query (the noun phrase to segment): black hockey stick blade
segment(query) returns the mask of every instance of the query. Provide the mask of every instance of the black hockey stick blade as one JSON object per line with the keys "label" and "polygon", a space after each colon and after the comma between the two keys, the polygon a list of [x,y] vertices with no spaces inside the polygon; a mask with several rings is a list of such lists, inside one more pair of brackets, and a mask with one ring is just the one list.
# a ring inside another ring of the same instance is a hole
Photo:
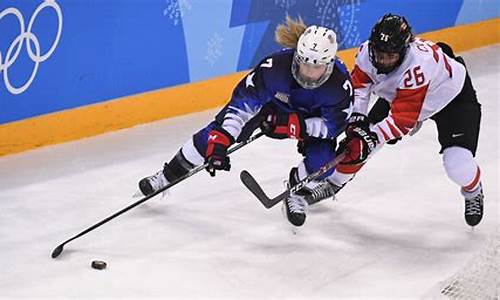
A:
{"label": "black hockey stick blade", "polygon": [[240,174],[240,178],[243,183],[254,195],[264,206],[264,207],[269,208],[271,207],[269,203],[271,199],[267,196],[260,186],[255,180],[250,173],[245,170],[243,170]]}
{"label": "black hockey stick blade", "polygon": [[274,198],[269,198],[265,193],[261,187],[256,181],[250,173],[244,170],[240,174],[240,178],[243,183],[267,209],[271,208],[278,203],[288,195],[288,190]]}
{"label": "black hockey stick blade", "polygon": [[53,251],[51,255],[52,258],[56,258],[62,253],[63,249],[63,245],[60,245],[56,247]]}
{"label": "black hockey stick blade", "polygon": [[[332,161],[326,164],[314,173],[309,175],[294,186],[285,190],[285,191],[273,198],[269,198],[265,193],[261,187],[253,177],[248,171],[244,170],[240,173],[240,178],[243,183],[258,199],[264,206],[268,209],[272,207],[278,203],[282,201],[291,194],[293,194],[301,189],[305,186],[310,182],[322,176],[327,172],[336,166],[345,156],[346,152],[340,154]],[[311,204],[317,202],[306,198],[306,201],[311,201]]]}

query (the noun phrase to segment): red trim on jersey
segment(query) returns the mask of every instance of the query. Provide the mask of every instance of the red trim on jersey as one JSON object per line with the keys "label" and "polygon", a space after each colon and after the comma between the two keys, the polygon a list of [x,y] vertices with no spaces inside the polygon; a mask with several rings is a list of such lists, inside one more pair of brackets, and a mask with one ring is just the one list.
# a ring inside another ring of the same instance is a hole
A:
{"label": "red trim on jersey", "polygon": [[355,65],[351,75],[354,89],[358,88],[362,88],[366,85],[364,84],[372,83],[372,81],[370,77],[362,70],[356,65]]}
{"label": "red trim on jersey", "polygon": [[416,124],[422,108],[428,88],[429,84],[413,89],[397,89],[396,96],[392,103],[391,108],[391,114],[395,124],[400,130],[406,134],[409,129],[413,128]]}
{"label": "red trim on jersey", "polygon": [[435,60],[437,64],[439,61],[439,55],[437,51],[441,48],[436,44],[434,44],[430,45],[430,46],[433,52],[433,57]]}
{"label": "red trim on jersey", "polygon": [[383,128],[378,125],[377,126],[380,130],[382,133],[384,137],[385,141],[387,141],[391,139],[388,135],[383,129]]}
{"label": "red trim on jersey", "polygon": [[385,121],[389,128],[393,136],[397,138],[401,137],[401,133],[393,126],[395,125],[393,125],[387,120],[385,120]]}
{"label": "red trim on jersey", "polygon": [[475,177],[472,182],[468,185],[463,187],[464,190],[467,191],[473,191],[479,182],[480,181],[480,177],[481,173],[479,168],[478,166]]}
{"label": "red trim on jersey", "polygon": [[[411,130],[406,127],[397,127],[402,134],[405,135]],[[389,128],[391,129],[391,133],[394,129],[395,130],[397,129],[395,128],[394,127],[391,123],[387,121],[388,125],[389,123]]]}
{"label": "red trim on jersey", "polygon": [[445,54],[443,54],[444,61],[445,67],[449,74],[449,77],[452,78],[452,69]]}

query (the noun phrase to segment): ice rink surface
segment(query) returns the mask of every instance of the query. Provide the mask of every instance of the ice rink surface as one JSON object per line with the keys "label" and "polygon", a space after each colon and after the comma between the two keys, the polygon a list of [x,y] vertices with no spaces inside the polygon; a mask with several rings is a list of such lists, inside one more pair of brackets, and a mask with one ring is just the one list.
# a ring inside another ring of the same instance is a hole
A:
{"label": "ice rink surface", "polygon": [[[310,208],[306,223],[297,234],[293,234],[282,215],[280,205],[267,211],[239,182],[239,172],[246,168],[260,181],[267,192],[274,195],[282,191],[282,182],[288,175],[289,169],[301,160],[293,141],[279,141],[263,138],[247,146],[232,156],[232,171],[213,178],[203,171],[175,187],[167,198],[156,197],[67,245],[58,259],[50,258],[51,251],[60,243],[137,200],[132,198],[138,180],[157,171],[193,133],[210,121],[217,110],[183,116],[64,144],[42,148],[0,158],[0,298],[10,299],[18,297],[61,299],[127,298],[136,299],[154,298],[249,299],[419,298],[434,285],[457,271],[477,252],[499,223],[499,119],[500,46],[496,45],[463,53],[480,100],[483,114],[477,160],[481,167],[485,197],[485,215],[481,224],[472,231],[463,218],[464,202],[457,187],[448,179],[442,166],[434,122],[428,120],[417,135],[381,150],[338,196],[338,202],[326,201]],[[108,269],[101,271],[92,269],[89,264],[95,259],[107,261]]]}

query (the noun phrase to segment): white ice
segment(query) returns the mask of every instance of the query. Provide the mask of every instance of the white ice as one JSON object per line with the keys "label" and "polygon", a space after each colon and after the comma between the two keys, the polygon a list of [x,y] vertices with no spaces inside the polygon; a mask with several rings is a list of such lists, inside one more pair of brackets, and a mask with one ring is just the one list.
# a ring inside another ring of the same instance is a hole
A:
{"label": "white ice", "polygon": [[[213,178],[203,171],[175,187],[168,198],[156,197],[67,245],[60,257],[54,260],[50,256],[53,249],[62,242],[137,200],[132,198],[138,179],[157,171],[195,131],[211,120],[216,110],[174,118],[60,145],[46,147],[0,158],[0,298],[154,298],[299,299],[368,298],[418,298],[439,281],[445,279],[459,269],[478,251],[499,222],[499,118],[500,46],[496,45],[464,53],[483,109],[482,125],[477,160],[482,169],[485,197],[485,217],[473,232],[466,224],[463,215],[463,199],[457,187],[446,176],[442,165],[434,122],[428,120],[419,133],[395,146],[386,146],[339,195],[337,202],[329,201],[310,208],[306,224],[297,234],[293,235],[278,206],[268,211],[239,183],[239,172],[246,168],[262,182],[265,190],[272,195],[279,193],[290,168],[300,161],[294,142],[261,139],[232,155],[232,171]],[[101,272],[90,267],[91,260],[105,260],[109,267]]]}

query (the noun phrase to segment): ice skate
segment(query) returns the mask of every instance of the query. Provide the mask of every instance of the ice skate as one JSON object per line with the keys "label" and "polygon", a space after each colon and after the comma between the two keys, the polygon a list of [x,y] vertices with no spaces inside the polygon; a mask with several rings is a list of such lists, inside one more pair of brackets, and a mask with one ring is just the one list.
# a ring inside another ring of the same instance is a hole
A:
{"label": "ice skate", "polygon": [[323,200],[331,198],[333,202],[335,199],[335,195],[343,186],[338,186],[327,180],[325,180],[318,183],[316,187],[307,190],[308,194],[306,195],[305,199],[309,205],[317,203]]}
{"label": "ice skate", "polygon": [[304,196],[295,194],[292,194],[282,201],[285,203],[283,203],[287,218],[290,223],[295,226],[301,226],[305,223],[307,209],[308,205],[306,201]]}
{"label": "ice skate", "polygon": [[483,202],[484,196],[481,184],[477,189],[471,192],[469,192],[462,190],[462,194],[465,198],[465,212],[464,214],[467,224],[471,226],[475,226],[479,224],[482,218],[483,214]]}
{"label": "ice skate", "polygon": [[152,194],[156,192],[166,186],[169,182],[166,178],[162,169],[156,173],[150,176],[144,178],[139,181],[139,187],[140,193],[139,191],[135,194],[139,194],[139,196],[147,196]]}

